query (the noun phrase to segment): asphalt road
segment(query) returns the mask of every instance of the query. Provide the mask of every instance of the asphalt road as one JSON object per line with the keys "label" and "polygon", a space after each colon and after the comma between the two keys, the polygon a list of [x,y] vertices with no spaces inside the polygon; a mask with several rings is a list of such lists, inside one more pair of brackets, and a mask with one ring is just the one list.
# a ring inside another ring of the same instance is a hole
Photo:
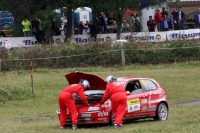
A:
{"label": "asphalt road", "polygon": [[186,106],[200,105],[200,101],[193,101],[191,102],[181,103],[175,104],[171,104],[168,106],[173,107]]}

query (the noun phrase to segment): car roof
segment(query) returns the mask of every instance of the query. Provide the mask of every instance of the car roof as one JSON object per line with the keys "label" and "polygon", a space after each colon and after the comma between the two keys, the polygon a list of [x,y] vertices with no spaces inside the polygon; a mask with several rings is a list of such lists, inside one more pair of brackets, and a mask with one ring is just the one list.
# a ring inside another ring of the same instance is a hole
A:
{"label": "car roof", "polygon": [[124,86],[126,82],[134,80],[150,80],[154,82],[157,86],[161,86],[159,84],[155,79],[149,78],[135,77],[121,77],[116,79],[118,80],[116,81],[120,82],[124,82]]}
{"label": "car roof", "polygon": [[136,80],[149,79],[151,78],[145,78],[137,77],[133,77],[129,76],[131,77],[121,77],[116,79],[119,81],[123,81]]}

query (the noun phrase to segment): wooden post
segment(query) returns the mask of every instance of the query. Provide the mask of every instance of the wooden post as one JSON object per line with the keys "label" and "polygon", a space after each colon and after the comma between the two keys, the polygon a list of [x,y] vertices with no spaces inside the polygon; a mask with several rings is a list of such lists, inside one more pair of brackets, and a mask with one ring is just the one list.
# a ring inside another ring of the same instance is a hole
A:
{"label": "wooden post", "polygon": [[0,72],[1,70],[1,58],[0,60]]}
{"label": "wooden post", "polygon": [[31,55],[30,62],[29,61],[30,65],[30,69],[31,81],[32,91],[33,97],[34,99],[34,93],[33,80],[33,67],[32,60],[33,62],[32,57]]}
{"label": "wooden post", "polygon": [[121,53],[122,61],[122,66],[124,67],[126,64],[125,60],[125,56],[124,49],[121,49]]}

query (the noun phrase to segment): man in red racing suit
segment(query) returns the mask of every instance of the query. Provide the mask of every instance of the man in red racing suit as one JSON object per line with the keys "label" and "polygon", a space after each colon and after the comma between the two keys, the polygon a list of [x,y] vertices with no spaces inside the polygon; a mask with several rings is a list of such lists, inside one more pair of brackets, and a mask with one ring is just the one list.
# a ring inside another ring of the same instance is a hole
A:
{"label": "man in red racing suit", "polygon": [[114,128],[122,127],[122,120],[126,110],[127,103],[127,99],[126,92],[122,84],[118,82],[116,82],[117,80],[116,78],[112,76],[108,76],[106,79],[107,86],[106,84],[106,90],[102,99],[100,102],[100,104],[104,103],[109,97],[110,95],[110,99],[112,104],[112,109],[114,116],[115,121],[114,122]]}
{"label": "man in red racing suit", "polygon": [[65,122],[67,110],[67,107],[70,113],[71,113],[72,121],[72,129],[77,129],[78,118],[77,113],[76,106],[74,100],[74,96],[73,98],[74,93],[76,93],[78,94],[85,105],[88,105],[88,102],[86,97],[84,93],[84,89],[85,90],[90,87],[89,82],[86,80],[81,80],[79,84],[73,84],[69,86],[60,92],[59,96],[58,97],[60,112],[60,128],[63,129],[65,128]]}

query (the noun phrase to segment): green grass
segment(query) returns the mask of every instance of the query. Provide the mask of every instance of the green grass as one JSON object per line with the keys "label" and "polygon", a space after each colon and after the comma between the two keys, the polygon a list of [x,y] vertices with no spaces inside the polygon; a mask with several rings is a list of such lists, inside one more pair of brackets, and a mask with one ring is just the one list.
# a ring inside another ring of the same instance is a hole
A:
{"label": "green grass", "polygon": [[[110,68],[96,67],[79,68],[57,69],[36,69],[33,74],[34,86],[34,99],[32,94],[31,79],[29,72],[21,70],[17,71],[0,72],[0,91],[5,93],[7,97],[3,97],[0,93],[0,132],[7,133],[33,133],[38,132],[42,133],[53,132],[51,133],[61,132],[59,128],[59,122],[56,113],[58,106],[57,98],[60,91],[65,88],[68,84],[64,76],[66,74],[73,71],[80,71],[94,74],[104,79],[109,75],[112,75],[118,77],[130,76],[143,77],[148,77],[156,79],[166,92],[170,104],[200,100],[199,91],[200,93],[200,62],[188,62],[184,63],[179,63],[164,65],[161,64],[157,65],[147,65],[143,66],[135,64],[124,67],[117,66]],[[97,126],[81,128],[77,131],[72,131],[71,129],[67,129],[67,131],[80,133],[79,132],[91,133],[94,132],[98,133],[102,132],[109,133],[119,132],[120,133],[151,133],[157,132],[170,133],[168,132],[178,133],[199,132],[200,120],[199,114],[200,106],[189,106],[185,107],[171,107],[169,111],[169,117],[167,121],[151,121],[144,120],[132,123],[126,123],[123,129],[117,130],[112,129],[110,126]]]}
{"label": "green grass", "polygon": [[108,133],[190,133],[195,133],[199,132],[200,120],[199,114],[200,108],[200,106],[188,106],[184,107],[174,107],[170,108],[169,112],[169,116],[168,120],[164,121],[153,121],[152,119],[146,120],[142,120],[134,122],[130,122],[126,123],[122,129],[116,130],[112,128],[114,127],[104,125],[94,126],[84,126],[86,127],[81,126],[78,131],[74,131],[70,128],[67,129],[63,131],[60,129],[58,124],[59,122],[56,116],[45,118],[26,118],[12,119],[7,121],[1,122],[0,127],[1,131],[3,131],[3,133],[53,133],[65,132],[78,133],[103,133],[101,132]]}

